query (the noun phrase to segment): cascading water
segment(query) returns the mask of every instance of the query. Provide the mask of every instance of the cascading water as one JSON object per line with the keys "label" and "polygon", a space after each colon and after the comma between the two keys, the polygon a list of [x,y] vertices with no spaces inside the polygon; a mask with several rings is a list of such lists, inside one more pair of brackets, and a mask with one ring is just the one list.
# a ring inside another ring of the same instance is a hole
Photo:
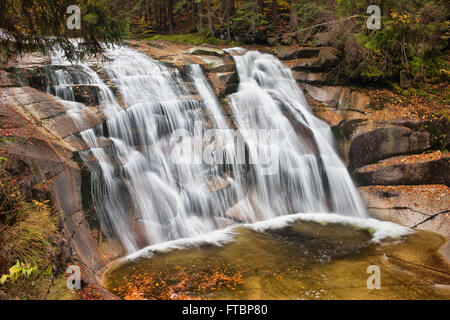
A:
{"label": "cascading water", "polygon": [[[79,153],[90,169],[94,206],[102,222],[104,231],[117,237],[129,253],[147,245],[201,235],[222,228],[232,219],[251,222],[298,212],[320,213],[333,212],[345,215],[365,217],[365,210],[346,169],[334,151],[330,128],[323,122],[313,116],[289,69],[273,56],[256,52],[249,52],[235,58],[240,81],[238,92],[229,97],[234,122],[238,129],[237,135],[243,142],[244,164],[233,140],[220,138],[220,133],[199,141],[208,129],[205,113],[211,115],[209,126],[219,132],[232,132],[232,126],[223,114],[221,106],[199,65],[185,66],[187,81],[192,83],[193,92],[186,86],[178,69],[169,67],[129,48],[108,49],[106,54],[113,61],[100,65],[118,89],[126,110],[121,108],[111,91],[88,65],[53,71],[51,92],[63,99],[81,128],[82,120],[78,112],[86,106],[75,102],[71,87],[75,84],[98,85],[101,107],[107,118],[105,125],[80,132],[88,148]],[[252,129],[277,130],[278,141],[263,144],[250,133]],[[262,156],[279,156],[275,172],[266,173],[266,167],[258,160]],[[215,161],[209,163],[187,161],[202,155],[205,145]],[[190,134],[181,140],[174,138],[174,132],[181,130]],[[237,202],[234,209],[239,211],[238,217],[226,211]],[[68,64],[58,56],[53,58],[53,64]],[[218,181],[228,187],[210,188]],[[193,154],[176,152],[181,145],[183,151],[190,150]]]}
{"label": "cascading water", "polygon": [[[231,104],[237,127],[244,133],[246,129],[257,128],[278,129],[280,134],[278,148],[279,160],[279,173],[272,175],[260,174],[261,166],[255,166],[254,199],[253,203],[264,219],[296,212],[335,212],[343,215],[365,217],[365,209],[345,167],[333,149],[333,138],[329,126],[312,114],[304,97],[289,69],[273,56],[254,51],[234,57],[240,81],[238,92],[231,96]],[[251,154],[256,157],[258,147],[250,138],[244,136]]]}

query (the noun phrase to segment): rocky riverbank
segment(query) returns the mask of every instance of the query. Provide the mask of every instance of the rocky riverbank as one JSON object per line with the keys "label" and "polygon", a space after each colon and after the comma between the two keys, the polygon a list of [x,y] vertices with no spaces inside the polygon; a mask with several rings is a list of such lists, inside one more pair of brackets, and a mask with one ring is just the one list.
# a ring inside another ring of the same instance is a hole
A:
{"label": "rocky riverbank", "polygon": [[[337,140],[337,147],[357,183],[371,215],[382,220],[389,220],[409,227],[436,232],[448,238],[450,234],[450,204],[448,138],[449,126],[448,116],[439,116],[441,111],[449,108],[444,101],[428,101],[424,104],[404,96],[387,89],[359,87],[334,81],[332,71],[341,55],[335,49],[328,47],[303,48],[299,47],[248,47],[277,55],[292,71],[316,115],[330,124]],[[61,103],[46,91],[50,80],[47,75],[49,58],[35,54],[26,56],[0,69],[0,136],[9,138],[0,144],[0,155],[8,158],[8,169],[19,178],[19,183],[29,199],[50,200],[61,215],[62,232],[67,244],[64,248],[63,263],[76,261],[85,268],[85,283],[97,283],[108,263],[124,253],[114,238],[104,237],[92,206],[89,172],[77,153],[87,147],[79,136],[80,131],[102,125],[106,117],[99,105],[98,88],[90,85],[76,85],[74,89],[75,100],[86,105],[80,112],[84,120],[84,128],[75,122]],[[233,50],[209,46],[196,47],[159,41],[129,42],[131,46],[155,59],[162,61],[170,68],[177,69],[184,75],[187,64],[199,64],[203,67],[216,94],[221,100],[227,120],[233,123],[233,118],[225,96],[236,91],[239,83],[233,58]],[[120,101],[120,97],[112,81],[94,63],[93,68]],[[450,261],[450,245],[449,241],[440,251]],[[227,183],[214,184],[213,192],[226,188]],[[184,77],[187,87],[192,87],[188,77]],[[66,66],[73,72],[77,73],[77,68]]]}

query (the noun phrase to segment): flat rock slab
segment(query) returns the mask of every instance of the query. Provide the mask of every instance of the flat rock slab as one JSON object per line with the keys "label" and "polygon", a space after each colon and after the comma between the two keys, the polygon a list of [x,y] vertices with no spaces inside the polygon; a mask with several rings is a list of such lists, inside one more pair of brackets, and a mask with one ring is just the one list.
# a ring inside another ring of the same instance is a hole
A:
{"label": "flat rock slab", "polygon": [[188,50],[187,52],[188,54],[197,55],[220,56],[219,57],[226,55],[225,54],[227,53],[222,50],[217,48],[208,47],[204,46],[197,46],[199,47],[194,47]]}
{"label": "flat rock slab", "polygon": [[311,58],[295,59],[283,61],[284,64],[291,69],[300,71],[301,70],[319,70],[323,67],[322,66],[320,58],[316,57],[315,58]]}
{"label": "flat rock slab", "polygon": [[299,82],[311,84],[321,84],[326,82],[327,78],[326,74],[322,73],[317,73],[298,71],[292,71],[294,77],[297,82]]}
{"label": "flat rock slab", "polygon": [[1,99],[12,106],[17,106],[16,110],[23,110],[36,121],[40,121],[44,119],[51,118],[66,112],[67,108],[63,104],[58,102],[55,98],[47,94],[38,91],[29,87],[14,87],[12,88],[0,88]]}
{"label": "flat rock slab", "polygon": [[413,162],[407,160],[409,156],[402,156],[392,159],[388,159],[388,164],[379,163],[372,165],[362,167],[356,170],[354,174],[357,181],[360,185],[412,185],[435,184],[441,184],[450,185],[449,168],[450,156],[444,156],[439,159],[426,160]]}
{"label": "flat rock slab", "polygon": [[204,65],[205,69],[210,72],[231,72],[236,71],[236,67],[234,62],[232,58],[229,56],[224,57],[210,56],[200,55],[195,58],[199,59],[201,64]]}
{"label": "flat rock slab", "polygon": [[337,107],[343,88],[335,86],[320,86],[320,87],[307,84],[305,87],[306,92],[311,98],[320,103],[327,106],[332,107]]}
{"label": "flat rock slab", "polygon": [[450,187],[443,185],[392,186],[370,186],[360,187],[359,190],[367,207],[369,214],[373,217],[381,220],[394,222],[411,228],[429,231],[437,233],[447,238],[446,244],[441,248],[440,252],[450,261],[450,214],[448,205],[450,202]]}

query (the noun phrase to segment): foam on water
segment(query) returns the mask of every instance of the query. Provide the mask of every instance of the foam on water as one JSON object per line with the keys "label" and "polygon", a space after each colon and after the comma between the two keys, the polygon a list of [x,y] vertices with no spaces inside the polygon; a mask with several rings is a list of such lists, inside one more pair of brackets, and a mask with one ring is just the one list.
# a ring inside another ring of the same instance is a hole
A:
{"label": "foam on water", "polygon": [[244,228],[258,232],[265,232],[269,230],[273,230],[282,229],[302,221],[324,224],[336,224],[347,225],[368,231],[371,235],[371,242],[375,243],[379,243],[384,240],[393,239],[399,239],[414,232],[412,229],[393,223],[369,218],[362,218],[345,216],[329,213],[298,213],[274,218],[249,224],[232,225],[221,230],[217,230],[210,233],[190,238],[176,240],[149,246],[138,251],[119,260],[119,263],[135,260],[139,258],[150,258],[155,252],[166,253],[175,250],[181,250],[195,248],[204,245],[209,245],[222,246],[235,240],[235,235],[239,233],[241,228]]}

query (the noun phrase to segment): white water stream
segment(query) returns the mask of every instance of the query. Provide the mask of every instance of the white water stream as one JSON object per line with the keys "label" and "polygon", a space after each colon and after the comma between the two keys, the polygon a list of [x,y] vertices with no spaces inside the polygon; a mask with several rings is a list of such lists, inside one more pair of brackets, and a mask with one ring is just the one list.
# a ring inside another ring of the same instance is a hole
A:
{"label": "white water stream", "polygon": [[[49,91],[62,99],[81,128],[83,120],[80,112],[85,106],[74,101],[73,85],[93,85],[99,88],[100,107],[107,117],[105,125],[81,132],[81,136],[89,148],[79,153],[90,169],[93,201],[105,234],[117,237],[129,254],[146,246],[184,238],[197,237],[226,227],[231,217],[249,223],[296,213],[331,213],[365,218],[365,209],[345,167],[333,149],[333,139],[329,126],[312,114],[289,69],[273,56],[256,52],[250,52],[235,57],[240,83],[238,92],[228,97],[231,107],[233,120],[238,129],[236,136],[240,138],[240,145],[221,137],[222,132],[233,132],[232,127],[201,68],[197,65],[186,66],[184,79],[178,69],[163,64],[127,47],[121,47],[105,52],[112,61],[101,64],[102,69],[118,89],[124,110],[120,105],[112,91],[92,68],[86,64],[75,67],[70,66],[59,56],[53,57],[53,63],[62,67],[51,72],[52,86]],[[277,139],[263,143],[252,134],[253,130],[260,130],[275,135]],[[210,126],[217,130],[215,135],[199,141],[197,137],[208,133],[205,114],[209,114]],[[200,156],[205,146],[209,147],[207,154],[215,161],[185,161]],[[181,141],[173,134],[179,131],[191,134]],[[181,145],[184,151],[191,150],[193,154],[176,152]],[[243,145],[246,154],[238,153]],[[269,163],[264,163],[260,158],[269,159]],[[191,89],[185,84],[185,80],[191,83]],[[226,211],[237,202],[232,210]]]}

